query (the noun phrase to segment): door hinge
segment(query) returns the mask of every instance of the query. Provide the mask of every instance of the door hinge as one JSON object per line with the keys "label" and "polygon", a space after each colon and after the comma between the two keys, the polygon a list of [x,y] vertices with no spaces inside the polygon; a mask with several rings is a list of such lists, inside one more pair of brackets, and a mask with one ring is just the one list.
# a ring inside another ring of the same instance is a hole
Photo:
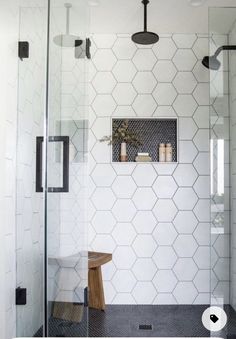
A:
{"label": "door hinge", "polygon": [[18,287],[17,289],[16,287],[15,297],[15,301],[16,305],[26,305],[27,301],[27,289],[25,288]]}

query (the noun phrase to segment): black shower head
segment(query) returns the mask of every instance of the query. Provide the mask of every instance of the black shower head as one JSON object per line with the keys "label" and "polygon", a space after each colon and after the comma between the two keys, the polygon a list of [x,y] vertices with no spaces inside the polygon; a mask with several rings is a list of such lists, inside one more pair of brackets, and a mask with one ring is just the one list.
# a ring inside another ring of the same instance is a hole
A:
{"label": "black shower head", "polygon": [[159,41],[159,37],[156,33],[147,31],[147,5],[149,4],[149,0],[143,0],[142,2],[144,6],[144,31],[138,32],[132,35],[132,41],[138,44],[144,45],[148,45],[153,44]]}
{"label": "black shower head", "polygon": [[202,64],[207,68],[211,70],[219,70],[219,69],[221,65],[220,61],[219,61],[215,55],[211,56],[205,56],[202,61]]}
{"label": "black shower head", "polygon": [[214,55],[210,56],[205,56],[202,61],[202,64],[207,68],[211,70],[219,70],[220,66],[221,68],[221,64],[220,62],[217,58],[220,53],[225,50],[229,51],[232,50],[236,50],[236,46],[234,45],[225,45],[220,47],[216,50],[216,51]]}
{"label": "black shower head", "polygon": [[147,45],[153,44],[159,41],[159,36],[156,34],[152,32],[144,31],[140,31],[142,32],[138,32],[132,35],[132,41],[138,44]]}

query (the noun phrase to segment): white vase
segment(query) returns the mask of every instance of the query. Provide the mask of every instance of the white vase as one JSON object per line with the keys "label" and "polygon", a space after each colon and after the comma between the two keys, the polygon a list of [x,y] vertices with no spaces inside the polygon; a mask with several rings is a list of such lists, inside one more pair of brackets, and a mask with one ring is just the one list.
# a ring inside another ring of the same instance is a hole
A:
{"label": "white vase", "polygon": [[127,144],[124,142],[121,143],[120,159],[121,162],[127,162]]}

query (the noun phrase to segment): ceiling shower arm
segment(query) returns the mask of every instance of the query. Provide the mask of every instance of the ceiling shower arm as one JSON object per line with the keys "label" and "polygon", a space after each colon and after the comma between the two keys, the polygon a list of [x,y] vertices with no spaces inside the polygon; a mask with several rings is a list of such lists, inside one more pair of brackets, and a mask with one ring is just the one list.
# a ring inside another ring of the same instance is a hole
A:
{"label": "ceiling shower arm", "polygon": [[71,9],[67,8],[66,19],[66,34],[70,35],[69,34],[69,26],[70,14],[70,10]]}
{"label": "ceiling shower arm", "polygon": [[156,33],[152,32],[149,32],[147,29],[147,5],[149,4],[149,0],[142,0],[142,3],[144,7],[144,30],[133,34],[131,38],[134,43],[144,45],[150,45],[155,43],[159,41],[159,37]]}
{"label": "ceiling shower arm", "polygon": [[147,32],[147,5],[149,4],[149,0],[143,0],[142,2],[144,6],[144,31]]}
{"label": "ceiling shower arm", "polygon": [[231,50],[236,50],[236,45],[224,45],[220,47],[216,50],[216,51],[214,55],[216,58],[222,51],[226,50],[228,51]]}
{"label": "ceiling shower arm", "polygon": [[66,11],[66,34],[69,35],[70,33],[70,10],[72,6],[70,3],[66,3],[65,5]]}

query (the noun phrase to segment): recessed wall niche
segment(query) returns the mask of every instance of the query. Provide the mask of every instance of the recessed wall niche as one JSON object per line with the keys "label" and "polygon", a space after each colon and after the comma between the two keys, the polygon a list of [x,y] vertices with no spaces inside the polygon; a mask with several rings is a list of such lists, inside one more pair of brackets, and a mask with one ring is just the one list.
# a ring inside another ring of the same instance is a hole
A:
{"label": "recessed wall niche", "polygon": [[[128,162],[134,162],[138,152],[139,153],[149,153],[150,157],[152,158],[152,162],[159,162],[159,145],[162,143],[166,144],[170,142],[172,146],[173,158],[173,162],[177,162],[178,157],[177,150],[177,118],[144,118],[136,119],[128,118],[124,119],[112,118],[112,133],[114,133],[116,129],[120,127],[124,121],[128,121],[128,129],[132,132],[136,133],[143,145],[136,147],[127,144],[127,148]],[[116,143],[112,145],[112,162],[120,162],[120,144]]]}

